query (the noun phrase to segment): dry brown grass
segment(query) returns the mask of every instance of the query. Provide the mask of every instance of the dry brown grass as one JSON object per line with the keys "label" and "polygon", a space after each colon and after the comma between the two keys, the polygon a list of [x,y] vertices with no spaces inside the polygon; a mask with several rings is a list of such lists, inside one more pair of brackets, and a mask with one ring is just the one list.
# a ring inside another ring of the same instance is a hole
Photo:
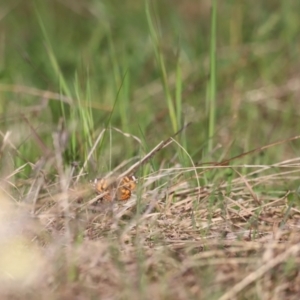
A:
{"label": "dry brown grass", "polygon": [[[73,184],[77,180],[71,180],[67,190],[63,190],[61,178],[54,184],[47,183],[45,178],[23,185],[24,194],[32,195],[13,205],[7,195],[17,197],[7,185],[2,194],[3,204],[1,210],[6,217],[2,217],[3,240],[11,246],[2,248],[9,252],[16,248],[15,243],[23,244],[26,250],[7,258],[7,262],[0,261],[6,268],[1,277],[1,298],[20,299],[193,299],[298,299],[300,282],[299,266],[300,262],[299,214],[296,191],[287,189],[287,183],[299,178],[299,158],[268,166],[232,166],[233,179],[199,188],[194,176],[203,176],[204,168],[193,169],[173,168],[165,169],[141,179],[136,194],[126,203],[92,204],[96,196],[90,184]],[[213,170],[221,172],[228,167],[214,165]],[[23,265],[21,275],[15,271],[15,265]],[[243,168],[248,170],[245,176],[240,175]],[[23,190],[19,186],[19,197]]]}

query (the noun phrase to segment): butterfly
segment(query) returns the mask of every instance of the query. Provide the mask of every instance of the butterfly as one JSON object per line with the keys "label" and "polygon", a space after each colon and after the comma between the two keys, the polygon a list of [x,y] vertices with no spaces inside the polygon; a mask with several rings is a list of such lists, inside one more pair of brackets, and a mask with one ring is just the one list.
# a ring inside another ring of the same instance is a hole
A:
{"label": "butterfly", "polygon": [[115,178],[109,178],[95,179],[94,183],[94,187],[97,193],[101,195],[100,199],[103,199],[107,201],[112,201],[116,200],[120,201],[124,201],[128,200],[131,196],[132,192],[136,187],[137,180],[134,175],[128,175],[135,173],[139,167],[147,162],[159,151],[167,146],[172,142],[174,137],[184,130],[187,127],[192,123],[189,123],[184,126],[172,136],[165,140],[160,143],[139,161],[132,166],[122,174]]}
{"label": "butterfly", "polygon": [[94,184],[95,189],[97,193],[101,195],[101,199],[105,200],[106,201],[125,201],[129,199],[130,199],[133,190],[135,190],[137,181],[136,177],[133,175],[129,176],[125,176],[121,178],[116,180],[115,178],[109,178],[95,179]]}

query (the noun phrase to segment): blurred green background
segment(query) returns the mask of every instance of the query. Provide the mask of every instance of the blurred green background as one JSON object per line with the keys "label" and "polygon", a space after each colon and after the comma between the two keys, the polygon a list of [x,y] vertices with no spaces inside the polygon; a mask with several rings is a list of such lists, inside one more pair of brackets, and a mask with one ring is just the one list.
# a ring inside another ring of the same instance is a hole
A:
{"label": "blurred green background", "polygon": [[[299,104],[300,2],[292,0],[268,0],[256,2],[245,0],[216,1],[216,32],[212,31],[211,5],[214,1],[172,0],[146,1],[87,0],[51,1],[0,1],[0,93],[1,131],[3,136],[9,131],[14,150],[13,160],[16,168],[27,162],[35,162],[45,154],[45,149],[53,149],[53,132],[66,130],[71,138],[67,141],[64,158],[67,163],[76,160],[83,163],[102,128],[115,127],[140,139],[141,145],[134,139],[114,131],[106,135],[95,152],[90,166],[93,172],[105,171],[134,155],[147,152],[159,142],[168,137],[189,121],[194,122],[183,135],[180,141],[196,162],[219,161],[278,140],[299,134]],[[299,143],[295,142],[267,150],[267,155],[254,155],[243,158],[243,163],[273,163],[297,155]],[[215,115],[212,140],[208,127],[211,112]],[[173,148],[158,154],[159,159],[166,159]],[[212,90],[214,95],[215,107],[211,106]],[[214,56],[216,64],[216,70],[210,62]],[[215,57],[211,46],[216,43]]]}

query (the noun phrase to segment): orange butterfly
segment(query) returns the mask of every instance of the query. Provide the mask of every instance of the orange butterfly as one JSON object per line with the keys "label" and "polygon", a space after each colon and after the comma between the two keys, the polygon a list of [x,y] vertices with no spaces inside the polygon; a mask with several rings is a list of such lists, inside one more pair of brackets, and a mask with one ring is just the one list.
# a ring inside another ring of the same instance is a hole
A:
{"label": "orange butterfly", "polygon": [[131,197],[132,191],[136,188],[136,184],[137,180],[135,176],[131,175],[132,176],[126,176],[118,180],[112,179],[110,178],[106,179],[104,178],[100,179],[96,179],[94,182],[94,186],[97,193],[101,195],[101,199],[103,199],[106,201],[111,201],[115,200],[120,201],[125,201],[127,200]]}

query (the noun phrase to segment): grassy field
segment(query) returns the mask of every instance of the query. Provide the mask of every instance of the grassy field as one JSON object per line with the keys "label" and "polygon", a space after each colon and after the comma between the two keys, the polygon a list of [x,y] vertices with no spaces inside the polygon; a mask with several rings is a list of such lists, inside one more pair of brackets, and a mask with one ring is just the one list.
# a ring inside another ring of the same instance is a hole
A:
{"label": "grassy field", "polygon": [[[0,1],[0,92],[1,132],[0,249],[0,299],[300,299],[300,160],[299,153],[300,81],[299,77],[300,63],[300,1],[265,0],[255,3],[249,0],[212,1],[187,1],[182,0],[138,1],[95,0],[61,1],[28,0],[24,1]],[[124,174],[137,176],[136,189],[119,180]],[[127,201],[119,201],[122,192],[132,196]],[[110,182],[111,192],[107,191],[103,178]]]}

